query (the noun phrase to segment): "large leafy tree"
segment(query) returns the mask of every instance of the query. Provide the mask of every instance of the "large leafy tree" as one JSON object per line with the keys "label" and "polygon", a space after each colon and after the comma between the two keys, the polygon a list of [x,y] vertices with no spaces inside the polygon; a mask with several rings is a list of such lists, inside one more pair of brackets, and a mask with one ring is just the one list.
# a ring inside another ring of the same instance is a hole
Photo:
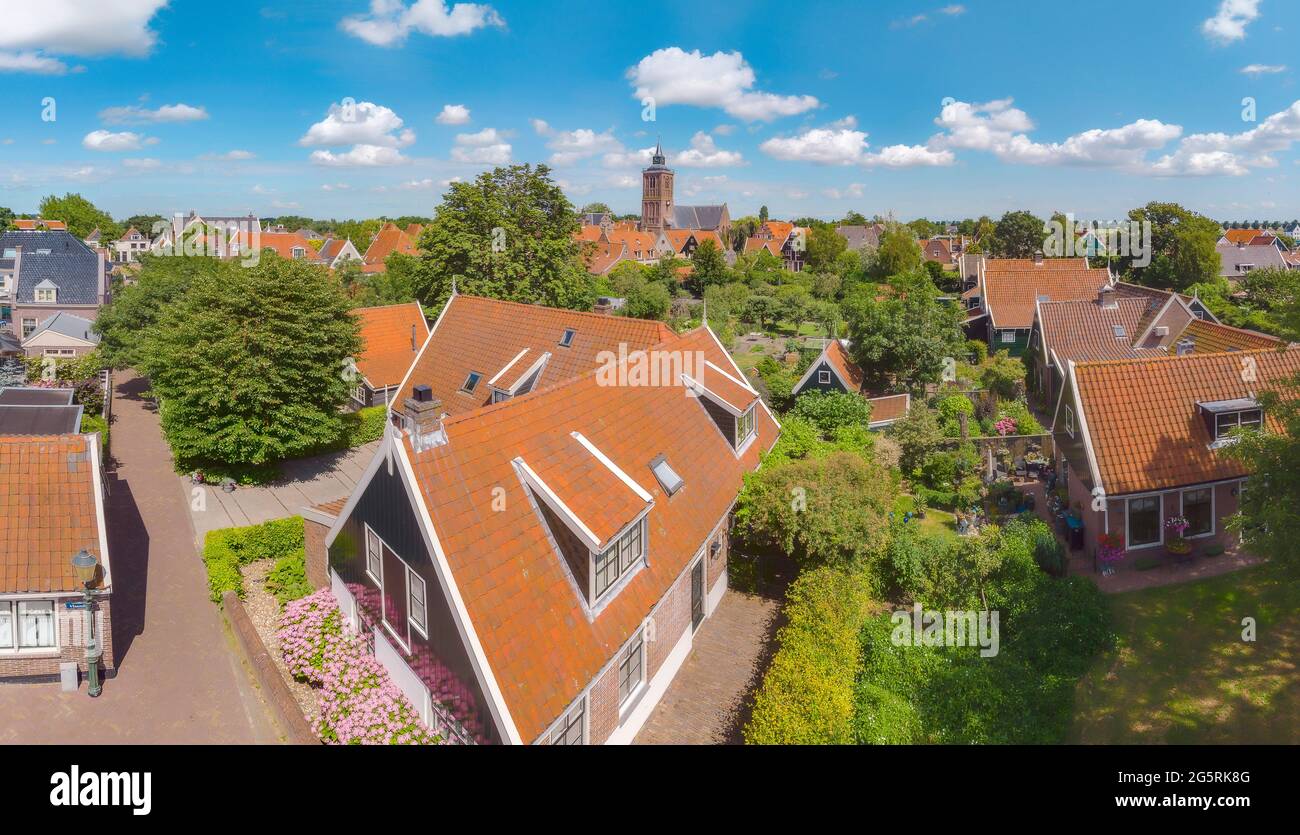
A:
{"label": "large leafy tree", "polygon": [[1252,473],[1246,488],[1240,492],[1239,514],[1231,521],[1231,527],[1248,535],[1250,551],[1274,560],[1294,575],[1300,574],[1300,550],[1295,546],[1300,539],[1300,397],[1300,380],[1292,379],[1281,391],[1267,392],[1260,397],[1266,413],[1280,424],[1281,432],[1247,432],[1227,452],[1242,461]]}
{"label": "large leafy tree", "polygon": [[181,465],[260,465],[303,454],[338,439],[343,429],[340,408],[346,401],[356,376],[348,361],[361,349],[356,320],[347,314],[349,302],[339,283],[323,268],[293,260],[265,256],[254,268],[243,268],[232,262],[220,262],[214,270],[197,273],[186,290],[163,309],[143,340],[137,366],[151,378],[152,388],[162,401],[162,427]]}
{"label": "large leafy tree", "polygon": [[891,291],[883,294],[871,286],[856,287],[846,299],[843,306],[851,340],[851,352],[875,387],[892,383],[913,390],[927,382],[938,382],[947,359],[962,356],[965,340],[961,329],[963,314],[959,306],[939,299],[937,290],[923,270],[896,277],[891,283]]}
{"label": "large leafy tree", "polygon": [[63,196],[49,195],[42,200],[39,206],[39,213],[42,218],[65,221],[69,231],[78,238],[84,238],[98,227],[104,237],[110,239],[120,237],[122,230],[109,214],[99,209],[91,202],[79,194],[67,193]]}
{"label": "large leafy tree", "polygon": [[451,294],[454,280],[459,291],[483,296],[560,307],[580,308],[591,305],[593,284],[579,260],[579,245],[574,236],[579,227],[575,209],[552,179],[546,165],[511,165],[480,174],[473,182],[453,183],[438,207],[436,218],[424,229],[419,244],[422,254],[415,288],[424,304],[436,307]]}
{"label": "large leafy tree", "polygon": [[1130,219],[1140,222],[1149,222],[1151,226],[1151,260],[1147,266],[1137,267],[1130,258],[1126,265],[1136,281],[1148,286],[1184,290],[1194,285],[1215,282],[1219,276],[1221,259],[1215,247],[1221,231],[1218,223],[1174,203],[1152,202],[1129,213]]}
{"label": "large leafy tree", "polygon": [[1045,238],[1044,223],[1042,219],[1027,211],[1006,212],[994,227],[994,235],[991,248],[993,253],[998,257],[1019,258],[1027,258],[1042,250]]}
{"label": "large leafy tree", "polygon": [[920,268],[923,258],[920,247],[911,229],[898,223],[889,223],[881,234],[878,247],[871,262],[866,271],[869,277],[882,280]]}
{"label": "large leafy tree", "polygon": [[713,239],[705,239],[695,250],[692,260],[693,270],[686,282],[686,286],[693,294],[702,296],[707,287],[726,284],[730,274],[724,255]]}
{"label": "large leafy tree", "polygon": [[826,223],[818,223],[812,226],[806,245],[806,268],[818,272],[829,272],[835,270],[838,257],[847,250],[847,240],[835,231],[834,227]]}
{"label": "large leafy tree", "polygon": [[180,297],[199,276],[210,276],[223,272],[223,263],[217,259],[203,256],[158,256],[146,255],[141,258],[142,265],[134,284],[115,287],[110,303],[101,309],[95,320],[95,330],[101,334],[100,352],[107,365],[119,368],[139,366],[143,357],[143,343],[146,335],[166,306]]}

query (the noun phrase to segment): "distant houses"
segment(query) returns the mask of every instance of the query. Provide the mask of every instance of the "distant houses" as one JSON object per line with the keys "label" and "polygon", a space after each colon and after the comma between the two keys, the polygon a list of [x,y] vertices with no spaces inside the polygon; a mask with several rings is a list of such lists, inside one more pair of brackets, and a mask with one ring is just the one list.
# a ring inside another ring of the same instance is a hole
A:
{"label": "distant houses", "polygon": [[106,259],[102,250],[93,249],[66,230],[41,228],[8,231],[0,234],[0,314],[11,323],[17,336],[25,342],[49,320],[62,314],[60,328],[74,329],[71,316],[83,321],[93,321],[102,305],[108,301],[110,292]]}

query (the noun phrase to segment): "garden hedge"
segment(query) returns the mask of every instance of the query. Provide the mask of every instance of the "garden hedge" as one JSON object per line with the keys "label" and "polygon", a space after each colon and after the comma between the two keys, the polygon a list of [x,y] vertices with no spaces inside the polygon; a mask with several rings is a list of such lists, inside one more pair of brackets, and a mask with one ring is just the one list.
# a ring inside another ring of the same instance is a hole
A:
{"label": "garden hedge", "polygon": [[[283,602],[285,593],[302,592],[298,597],[311,591],[305,577],[304,525],[301,517],[295,516],[251,526],[219,529],[210,532],[205,536],[203,560],[207,569],[211,600],[219,602],[223,593],[229,589],[243,599],[244,591],[240,567],[261,559],[276,559],[277,563],[268,580],[268,586]],[[293,584],[294,570],[290,567],[295,563],[301,565],[302,583],[298,585]],[[273,579],[281,583],[282,588],[280,592],[270,586]]]}
{"label": "garden hedge", "polygon": [[859,633],[870,613],[869,581],[861,570],[821,567],[805,570],[789,588],[785,612],[788,622],[776,635],[779,646],[756,697],[751,719],[744,731],[745,742],[752,744],[833,744],[854,742],[855,687],[860,653]]}

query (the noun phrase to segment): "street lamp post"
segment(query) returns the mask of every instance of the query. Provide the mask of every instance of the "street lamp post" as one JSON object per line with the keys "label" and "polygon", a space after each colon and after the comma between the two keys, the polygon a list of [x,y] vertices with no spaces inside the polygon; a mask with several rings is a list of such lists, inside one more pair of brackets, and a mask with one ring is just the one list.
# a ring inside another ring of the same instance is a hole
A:
{"label": "street lamp post", "polygon": [[101,655],[94,629],[94,597],[99,593],[91,588],[95,581],[99,562],[95,556],[83,549],[72,558],[72,564],[83,587],[82,591],[85,611],[86,657],[88,684],[88,695],[93,698],[100,695],[102,688],[99,680],[97,664]]}

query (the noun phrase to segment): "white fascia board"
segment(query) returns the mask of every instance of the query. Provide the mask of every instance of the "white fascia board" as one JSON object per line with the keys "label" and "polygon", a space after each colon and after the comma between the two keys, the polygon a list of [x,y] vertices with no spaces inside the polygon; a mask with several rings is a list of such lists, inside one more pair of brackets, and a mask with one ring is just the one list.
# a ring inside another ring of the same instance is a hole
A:
{"label": "white fascia board", "polygon": [[1078,389],[1075,362],[1069,361],[1069,376],[1075,403],[1078,411],[1079,428],[1083,436],[1085,449],[1091,473],[1093,477],[1095,488],[1101,488],[1101,496],[1105,495],[1104,487],[1096,460],[1095,452],[1093,448],[1083,402]]}
{"label": "white fascia board", "polygon": [[526,346],[517,354],[488,381],[488,385],[493,385],[520,359],[530,350]]}
{"label": "white fascia board", "polygon": [[599,551],[603,543],[537,474],[527,464],[521,457],[516,457],[512,462],[519,473],[530,487],[536,491],[547,503],[557,513],[568,523],[575,534],[593,551]]}
{"label": "white fascia board", "polygon": [[574,431],[569,434],[589,451],[599,461],[643,500],[648,503],[653,501],[652,496],[633,480],[629,475],[610,459],[589,440],[579,432]]}
{"label": "white fascia board", "polygon": [[[417,355],[408,368],[397,390],[399,394],[405,389],[415,368],[419,363],[424,353],[427,349],[439,325],[457,296],[453,293],[448,299],[433,326],[428,332]],[[394,401],[389,401],[388,410],[392,414]]]}

